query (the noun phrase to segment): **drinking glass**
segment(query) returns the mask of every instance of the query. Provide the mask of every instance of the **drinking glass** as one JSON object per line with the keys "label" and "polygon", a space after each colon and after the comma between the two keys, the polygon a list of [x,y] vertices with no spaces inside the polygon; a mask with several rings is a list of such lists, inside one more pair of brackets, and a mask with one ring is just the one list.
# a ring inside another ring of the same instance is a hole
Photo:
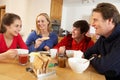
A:
{"label": "drinking glass", "polygon": [[24,53],[23,54],[19,54],[18,56],[19,60],[19,63],[22,65],[26,65],[28,62],[28,58],[29,58],[28,54]]}

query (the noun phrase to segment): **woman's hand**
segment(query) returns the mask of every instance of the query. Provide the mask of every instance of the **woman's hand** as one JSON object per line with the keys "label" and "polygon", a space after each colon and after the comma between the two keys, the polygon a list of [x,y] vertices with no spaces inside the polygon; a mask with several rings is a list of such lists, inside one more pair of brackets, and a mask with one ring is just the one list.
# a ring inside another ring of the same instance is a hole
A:
{"label": "woman's hand", "polygon": [[[49,37],[44,37],[36,39],[35,44],[35,48],[38,48],[41,44],[42,42],[49,39]],[[47,46],[44,47],[45,50],[49,50],[50,48]]]}
{"label": "woman's hand", "polygon": [[51,49],[47,46],[46,46],[43,48],[47,51],[49,51]]}
{"label": "woman's hand", "polygon": [[42,38],[38,38],[37,40],[36,38],[35,44],[35,48],[38,48],[41,44],[43,42]]}

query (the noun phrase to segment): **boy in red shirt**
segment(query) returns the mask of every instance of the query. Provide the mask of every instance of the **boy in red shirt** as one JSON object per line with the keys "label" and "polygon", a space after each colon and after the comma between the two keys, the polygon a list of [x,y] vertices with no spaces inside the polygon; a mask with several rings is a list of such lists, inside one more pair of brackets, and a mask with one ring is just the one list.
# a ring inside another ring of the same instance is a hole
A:
{"label": "boy in red shirt", "polygon": [[63,48],[58,52],[61,53],[65,51],[61,51],[66,49],[67,50],[82,50],[80,51],[84,52],[90,47],[94,45],[94,43],[91,39],[91,38],[86,36],[87,31],[88,33],[89,27],[89,23],[88,25],[87,21],[83,20],[79,20],[75,22],[74,23],[72,29],[72,34],[69,34],[62,39],[54,48],[59,49],[61,47]]}

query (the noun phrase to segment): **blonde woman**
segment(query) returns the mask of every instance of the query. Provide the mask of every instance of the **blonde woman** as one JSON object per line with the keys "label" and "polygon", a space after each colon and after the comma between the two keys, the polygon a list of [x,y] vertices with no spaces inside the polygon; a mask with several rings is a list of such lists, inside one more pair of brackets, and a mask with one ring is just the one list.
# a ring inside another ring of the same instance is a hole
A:
{"label": "blonde woman", "polygon": [[51,22],[49,17],[46,13],[42,13],[38,15],[36,19],[36,31],[32,31],[28,37],[26,41],[26,43],[29,49],[29,52],[38,51],[47,51],[51,48],[57,44],[58,40],[58,38],[56,34],[52,32],[50,32],[51,24]]}

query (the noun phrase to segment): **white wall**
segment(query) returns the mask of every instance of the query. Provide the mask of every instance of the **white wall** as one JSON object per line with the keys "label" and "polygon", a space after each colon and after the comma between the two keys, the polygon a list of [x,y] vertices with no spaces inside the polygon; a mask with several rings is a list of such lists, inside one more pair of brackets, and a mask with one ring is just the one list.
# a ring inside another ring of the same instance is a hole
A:
{"label": "white wall", "polygon": [[48,13],[49,16],[50,14],[50,10],[51,0],[0,0],[0,6],[5,5],[6,5],[6,12],[10,12],[15,13],[17,14],[21,17],[23,26],[22,27],[22,31],[20,32],[23,36],[24,41],[25,41],[31,30],[31,29],[35,29],[35,21],[36,17],[39,13],[44,12]]}
{"label": "white wall", "polygon": [[[61,27],[64,29],[71,31],[72,25],[74,22],[80,19],[84,19],[88,21],[89,23],[89,19],[91,12],[91,10],[93,6],[82,6],[80,7],[68,7],[70,8],[65,7],[63,8],[62,21]],[[64,11],[64,9],[65,9],[65,10]]]}
{"label": "white wall", "polygon": [[[23,28],[21,32],[24,35],[23,38],[25,41],[26,39],[29,34],[31,30],[31,29],[35,29],[35,21],[36,17],[39,13],[44,12],[48,13],[49,16],[50,14],[50,10],[51,0],[0,0],[0,6],[5,5],[6,5],[6,12],[12,12],[17,14],[21,17],[23,24]],[[62,19],[61,26],[64,29],[71,31],[72,26],[73,22],[79,19],[84,19],[88,21],[89,23],[89,17],[91,16],[91,12],[94,7],[96,6],[98,2],[97,2],[97,3],[89,3],[91,4],[86,3],[82,4],[78,3],[76,5],[76,3],[74,4],[66,5],[63,3]],[[119,6],[120,0],[119,1],[118,0],[113,0],[113,2],[111,3],[115,4],[115,5],[119,10],[120,12],[120,4]],[[100,2],[103,1],[110,1],[108,0],[96,0],[94,1],[98,1]],[[74,3],[74,0],[73,1],[72,3]],[[117,2],[115,1],[118,1],[118,2]]]}
{"label": "white wall", "polygon": [[30,32],[31,29],[35,29],[35,28],[36,24],[35,26],[36,20],[37,15],[41,13],[42,12],[44,12],[48,14],[49,16],[50,14],[50,12],[51,0],[28,0],[28,7],[29,7],[27,11],[28,11],[27,14],[27,22],[28,24],[27,25]]}
{"label": "white wall", "polygon": [[[74,3],[74,5],[72,1],[72,4],[63,4],[62,20],[61,24],[61,28],[65,29],[66,30],[71,31],[72,25],[76,20],[83,19],[88,21],[89,22],[90,22],[90,18],[92,9],[95,7],[96,7],[96,6],[99,2],[103,2],[104,1],[109,2],[115,5],[119,11],[120,13],[120,3],[119,5],[120,1],[117,2],[113,0],[113,2],[112,2],[108,0],[99,0],[98,2],[90,3],[83,3],[85,4],[78,3]],[[94,0],[96,1],[98,0]]]}

